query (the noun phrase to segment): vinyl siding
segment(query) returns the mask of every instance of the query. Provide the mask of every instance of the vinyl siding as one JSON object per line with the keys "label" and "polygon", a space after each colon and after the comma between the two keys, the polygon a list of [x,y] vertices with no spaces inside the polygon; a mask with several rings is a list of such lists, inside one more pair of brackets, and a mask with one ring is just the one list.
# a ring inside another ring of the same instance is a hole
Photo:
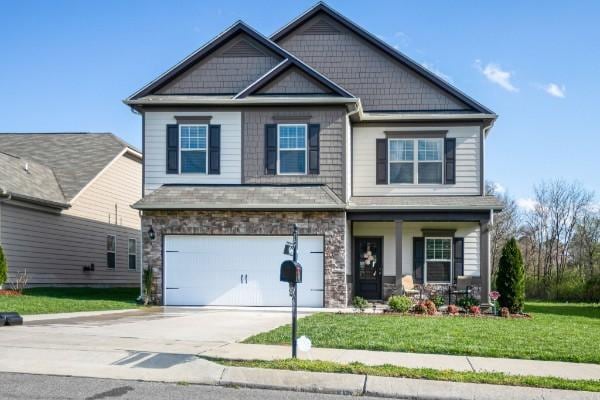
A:
{"label": "vinyl siding", "polygon": [[[480,159],[481,155],[480,142],[480,126],[422,127],[354,127],[353,132],[353,196],[373,196],[428,195],[480,195]],[[439,131],[448,130],[447,137],[456,139],[456,183],[452,185],[436,184],[432,185],[402,184],[376,185],[376,139],[386,138],[385,131],[403,131],[407,132],[430,131]]]}
{"label": "vinyl siding", "polygon": [[[464,271],[465,275],[474,276],[479,276],[480,272],[479,244],[480,238],[480,229],[478,223],[456,222],[429,223],[427,222],[403,222],[402,249],[402,265],[403,275],[408,274],[412,274],[413,264],[413,252],[412,243],[413,237],[423,237],[422,229],[451,229],[456,230],[455,237],[464,237]],[[354,222],[353,233],[354,237],[363,236],[383,237],[383,246],[384,276],[396,276],[395,226],[395,222]]]}
{"label": "vinyl siding", "polygon": [[[176,111],[145,112],[145,181],[144,194],[149,193],[164,184],[241,184],[241,112],[198,112]],[[194,174],[166,174],[166,125],[171,124],[176,124],[175,116],[212,116],[210,124],[221,125],[221,170],[219,175]]]}

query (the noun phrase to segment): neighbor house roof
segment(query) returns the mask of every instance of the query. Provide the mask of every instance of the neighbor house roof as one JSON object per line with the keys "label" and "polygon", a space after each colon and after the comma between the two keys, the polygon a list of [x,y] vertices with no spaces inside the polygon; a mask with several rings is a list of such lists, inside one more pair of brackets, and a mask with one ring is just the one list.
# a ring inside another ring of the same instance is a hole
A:
{"label": "neighbor house roof", "polygon": [[[229,40],[240,33],[246,34],[279,56],[282,60],[274,69],[284,65],[293,65],[299,68],[308,75],[327,87],[339,96],[352,98],[354,96],[346,90],[317,71],[272,41],[249,26],[242,21],[237,21],[236,23],[187,57],[153,81],[148,84],[130,96],[125,101],[126,104],[136,104],[134,100],[145,97],[153,93],[196,64],[201,60],[213,52]],[[232,97],[234,99],[243,98],[250,94],[254,83]],[[267,71],[265,75],[259,77],[259,81],[263,82],[266,74],[267,76],[273,71]]]}
{"label": "neighbor house roof", "polygon": [[[122,153],[129,151],[141,159],[141,153],[136,149],[110,133],[0,133],[0,149],[4,152],[38,164],[44,167],[44,174],[48,174],[48,170],[52,172],[55,178],[47,182],[42,180],[39,185],[48,187],[39,189],[52,191],[53,181],[57,182],[67,204],[113,160]],[[10,178],[1,174],[0,187]],[[38,172],[42,173],[41,166]]]}
{"label": "neighbor house roof", "polygon": [[494,196],[439,196],[377,196],[363,197],[359,196],[351,197],[348,206],[348,210],[354,210],[358,211],[363,210],[493,210],[498,211],[503,208],[502,203]]}
{"label": "neighbor house roof", "polygon": [[420,64],[399,51],[327,5],[321,1],[271,35],[270,39],[275,42],[280,41],[318,13],[323,13],[331,18],[386,54],[428,80],[435,85],[441,88],[455,96],[476,110],[481,113],[495,115],[492,111],[441,78]]}
{"label": "neighbor house roof", "polygon": [[187,210],[275,210],[279,209],[310,210],[344,210],[345,204],[325,185],[269,185],[265,186],[247,185],[163,185],[133,205],[133,208],[143,210],[166,210],[170,209]]}
{"label": "neighbor house roof", "polygon": [[10,197],[16,200],[20,200],[27,201],[43,205],[47,205],[58,208],[67,208],[68,205],[55,175],[51,168],[33,161],[14,155],[0,152],[0,197]]}

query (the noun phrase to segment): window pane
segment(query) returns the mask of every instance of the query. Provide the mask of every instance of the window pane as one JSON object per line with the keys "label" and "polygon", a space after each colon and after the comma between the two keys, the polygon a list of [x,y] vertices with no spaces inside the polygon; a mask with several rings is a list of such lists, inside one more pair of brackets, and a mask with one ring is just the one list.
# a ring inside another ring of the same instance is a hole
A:
{"label": "window pane", "polygon": [[107,238],[107,251],[114,252],[115,250],[115,237],[111,235],[108,235]]}
{"label": "window pane", "polygon": [[107,253],[107,267],[113,269],[115,268],[115,253],[113,252],[109,252],[111,253]]}
{"label": "window pane", "polygon": [[206,173],[206,151],[181,151],[181,172],[185,172]]}
{"label": "window pane", "polygon": [[207,127],[202,125],[198,126],[181,126],[181,149],[206,149]]}
{"label": "window pane", "polygon": [[128,242],[128,250],[129,254],[136,254],[136,240],[134,239],[129,239]]}
{"label": "window pane", "polygon": [[434,262],[427,262],[427,282],[450,282],[450,262]]}
{"label": "window pane", "polygon": [[279,145],[281,149],[297,149],[299,148],[304,149],[306,145],[306,130],[304,125],[287,125],[283,126],[279,126]]}
{"label": "window pane", "polygon": [[442,162],[420,162],[418,165],[418,183],[442,183]]}
{"label": "window pane", "polygon": [[426,239],[426,257],[429,261],[431,259],[440,260],[451,260],[451,239]]}
{"label": "window pane", "polygon": [[136,261],[136,255],[132,254],[133,255],[129,255],[128,262],[128,268],[131,269],[135,269],[137,268]]}
{"label": "window pane", "polygon": [[390,161],[413,161],[413,140],[389,140],[390,150]]}
{"label": "window pane", "polygon": [[297,151],[280,151],[280,173],[305,173],[305,150],[299,150]]}
{"label": "window pane", "polygon": [[413,183],[413,163],[405,163],[407,162],[397,163],[390,163],[390,183]]}
{"label": "window pane", "polygon": [[442,147],[442,142],[438,140],[418,140],[418,161],[441,161]]}

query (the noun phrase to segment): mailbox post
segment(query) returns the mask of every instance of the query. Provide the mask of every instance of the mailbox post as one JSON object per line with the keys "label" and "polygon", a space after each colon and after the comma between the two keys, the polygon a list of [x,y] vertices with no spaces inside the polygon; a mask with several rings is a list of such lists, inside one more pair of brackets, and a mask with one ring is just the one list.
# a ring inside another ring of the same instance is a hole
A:
{"label": "mailbox post", "polygon": [[280,275],[280,281],[289,283],[289,293],[292,299],[292,358],[296,358],[297,354],[297,284],[302,282],[302,266],[297,262],[298,256],[297,250],[298,248],[298,228],[296,224],[294,224],[293,233],[293,242],[291,244],[287,243],[283,254],[291,255],[289,253],[290,247],[292,247],[292,260],[286,260],[281,264]]}

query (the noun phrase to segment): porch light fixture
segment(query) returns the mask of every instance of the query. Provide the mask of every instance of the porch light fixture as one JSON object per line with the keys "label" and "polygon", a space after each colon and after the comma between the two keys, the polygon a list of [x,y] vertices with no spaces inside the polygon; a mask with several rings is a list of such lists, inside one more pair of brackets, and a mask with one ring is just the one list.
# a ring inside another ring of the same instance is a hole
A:
{"label": "porch light fixture", "polygon": [[154,240],[156,236],[152,226],[151,225],[148,231],[148,236],[150,240]]}

